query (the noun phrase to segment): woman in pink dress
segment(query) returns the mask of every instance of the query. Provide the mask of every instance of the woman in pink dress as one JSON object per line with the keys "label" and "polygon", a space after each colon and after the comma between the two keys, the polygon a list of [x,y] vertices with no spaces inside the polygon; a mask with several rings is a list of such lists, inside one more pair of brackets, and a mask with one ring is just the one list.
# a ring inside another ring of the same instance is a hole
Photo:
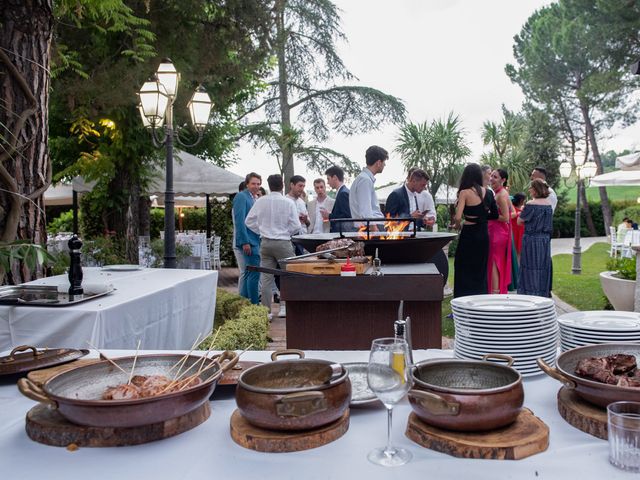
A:
{"label": "woman in pink dress", "polygon": [[508,294],[508,286],[511,282],[511,230],[510,226],[511,204],[506,188],[508,175],[504,169],[496,169],[491,173],[490,184],[494,193],[500,216],[495,220],[489,220],[488,224],[489,238],[488,279],[488,293],[501,294]]}

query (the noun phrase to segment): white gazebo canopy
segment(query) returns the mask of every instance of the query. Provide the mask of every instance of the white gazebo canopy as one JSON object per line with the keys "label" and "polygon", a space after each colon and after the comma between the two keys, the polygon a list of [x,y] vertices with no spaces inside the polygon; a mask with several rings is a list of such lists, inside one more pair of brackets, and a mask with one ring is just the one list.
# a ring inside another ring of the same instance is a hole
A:
{"label": "white gazebo canopy", "polygon": [[[174,192],[177,197],[181,197],[181,205],[186,206],[190,203],[194,206],[205,206],[204,196],[208,195],[215,196],[227,196],[238,192],[238,185],[244,178],[186,152],[175,152],[174,157]],[[58,186],[51,186],[45,193],[45,205],[72,205],[72,192],[91,192],[96,182],[88,182],[79,176],[74,178],[71,185],[65,184]],[[161,205],[165,189],[165,171],[163,167],[159,167],[156,171],[154,180],[150,184],[147,194],[152,195],[157,195]]]}
{"label": "white gazebo canopy", "polygon": [[595,187],[620,186],[636,186],[640,185],[640,152],[636,152],[628,155],[621,156],[616,159],[616,167],[621,169],[595,176],[591,179],[590,186]]}

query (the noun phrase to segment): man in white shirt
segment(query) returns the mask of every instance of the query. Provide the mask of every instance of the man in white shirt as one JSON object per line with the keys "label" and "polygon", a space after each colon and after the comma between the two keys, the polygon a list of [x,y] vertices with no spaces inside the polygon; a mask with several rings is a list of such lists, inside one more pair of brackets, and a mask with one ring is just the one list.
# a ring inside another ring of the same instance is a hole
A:
{"label": "man in white shirt", "polygon": [[[540,166],[536,166],[533,170],[530,176],[530,180],[532,181],[535,179],[541,179],[546,182],[547,172],[545,168]],[[549,185],[549,195],[547,199],[550,203],[553,211],[555,211],[558,201],[557,195],[553,189]]]}
{"label": "man in white shirt", "polygon": [[[306,182],[305,178],[299,175],[295,175],[291,177],[290,182],[289,191],[286,197],[293,201],[298,212],[300,227],[298,231],[294,234],[307,234],[307,229],[310,223],[306,204],[303,198]],[[300,255],[306,252],[304,250],[300,245],[294,245],[294,250],[296,255]]]}
{"label": "man in white shirt", "polygon": [[[245,223],[247,227],[261,236],[260,255],[261,260],[260,266],[270,268],[277,268],[279,259],[290,257],[294,255],[293,246],[291,242],[291,236],[299,232],[300,220],[297,209],[293,202],[282,194],[283,188],[283,180],[281,175],[276,174],[268,177],[267,181],[271,193],[258,199],[247,215]],[[272,287],[274,276],[270,274],[261,273],[261,304],[271,309],[272,297]]]}
{"label": "man in white shirt", "polygon": [[330,231],[329,215],[333,208],[334,200],[326,195],[326,186],[325,182],[322,178],[318,178],[313,182],[316,195],[315,199],[309,202],[308,207],[309,219],[310,223],[308,229],[308,233],[326,233]]}
{"label": "man in white shirt", "polygon": [[365,153],[366,165],[354,181],[350,190],[349,202],[351,217],[355,219],[360,218],[385,218],[381,211],[375,190],[375,176],[384,170],[385,163],[388,159],[388,152],[384,149],[378,146],[370,146]]}

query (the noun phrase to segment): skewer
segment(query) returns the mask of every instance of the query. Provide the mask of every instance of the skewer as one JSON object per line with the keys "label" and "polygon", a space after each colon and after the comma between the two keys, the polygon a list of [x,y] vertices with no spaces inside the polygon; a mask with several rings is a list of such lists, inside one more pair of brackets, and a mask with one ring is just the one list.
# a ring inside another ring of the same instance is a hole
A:
{"label": "skewer", "polygon": [[121,371],[123,373],[128,376],[128,373],[121,367],[108,357],[96,347],[88,341],[85,342],[89,345],[89,346],[95,350],[106,360]]}
{"label": "skewer", "polygon": [[197,344],[199,339],[200,339],[201,333],[199,333],[191,347],[191,350],[187,353],[167,371],[167,376],[179,365],[183,362],[187,360],[186,359],[193,350]]}
{"label": "skewer", "polygon": [[201,336],[201,334],[199,333],[194,343],[189,351],[182,358],[178,363],[179,367],[177,372],[174,376],[174,380],[179,376],[182,369],[188,358],[191,354],[195,348]]}
{"label": "skewer", "polygon": [[[185,380],[187,380],[183,386],[178,390],[181,391],[187,387],[193,380],[193,379],[197,377],[202,373],[209,369],[216,364],[212,362],[212,364],[203,369],[201,368],[199,371],[194,374],[186,378]],[[250,345],[241,352],[238,354],[238,358],[253,346],[251,343]]]}
{"label": "skewer", "polygon": [[137,358],[141,342],[139,338],[137,345],[136,351],[133,362],[127,385],[131,384],[131,382],[137,360]]}

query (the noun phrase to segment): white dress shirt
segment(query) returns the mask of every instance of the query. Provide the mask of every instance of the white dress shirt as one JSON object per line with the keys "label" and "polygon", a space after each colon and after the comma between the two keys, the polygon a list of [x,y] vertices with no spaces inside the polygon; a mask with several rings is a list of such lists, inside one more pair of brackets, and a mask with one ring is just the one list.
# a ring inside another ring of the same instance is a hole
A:
{"label": "white dress shirt", "polygon": [[434,200],[432,194],[427,190],[429,189],[425,189],[418,194],[418,204],[420,211],[424,214],[428,213],[436,216],[437,212]]}
{"label": "white dress shirt", "polygon": [[356,178],[353,183],[350,190],[349,205],[352,218],[385,218],[380,209],[374,186],[375,182],[375,178],[373,174],[366,166]]}
{"label": "white dress shirt", "polygon": [[411,213],[417,210],[421,210],[419,203],[418,196],[416,193],[411,191],[405,183],[404,187],[409,199],[409,212]]}
{"label": "white dress shirt", "polygon": [[[293,202],[297,210],[298,216],[303,214],[308,216],[308,213],[305,201],[300,197],[296,198],[290,195],[286,195],[285,197]],[[296,234],[307,234],[307,228],[306,224],[299,220],[298,222],[300,226]]]}
{"label": "white dress shirt", "polygon": [[549,188],[549,195],[547,198],[551,205],[553,213],[555,211],[558,201],[557,195],[554,190],[550,187]]}
{"label": "white dress shirt", "polygon": [[299,233],[300,227],[300,222],[296,206],[292,200],[283,196],[281,192],[271,192],[271,193],[258,199],[250,210],[245,220],[246,226],[264,238],[275,240],[290,240],[291,236]]}

